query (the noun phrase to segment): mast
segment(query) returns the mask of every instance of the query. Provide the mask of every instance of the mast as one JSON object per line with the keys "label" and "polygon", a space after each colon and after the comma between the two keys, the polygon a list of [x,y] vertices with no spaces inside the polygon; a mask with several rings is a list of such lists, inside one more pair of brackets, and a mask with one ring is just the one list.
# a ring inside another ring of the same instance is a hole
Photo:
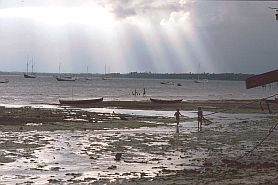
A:
{"label": "mast", "polygon": [[106,74],[106,63],[105,65],[105,76]]}
{"label": "mast", "polygon": [[59,63],[59,75],[61,79],[61,74],[60,69],[61,63]]}
{"label": "mast", "polygon": [[28,66],[29,64],[27,59],[27,61],[27,75],[28,73]]}
{"label": "mast", "polygon": [[33,73],[33,68],[34,64],[33,57],[32,58],[32,75]]}

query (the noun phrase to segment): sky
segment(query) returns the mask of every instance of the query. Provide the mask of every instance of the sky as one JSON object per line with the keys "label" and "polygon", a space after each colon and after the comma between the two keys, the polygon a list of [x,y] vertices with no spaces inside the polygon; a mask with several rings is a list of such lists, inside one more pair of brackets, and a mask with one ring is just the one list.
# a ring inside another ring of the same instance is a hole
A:
{"label": "sky", "polygon": [[176,0],[45,0],[0,0],[0,71],[16,71],[23,72],[27,70],[27,62],[29,62],[29,72],[33,62],[34,72],[59,72],[59,64],[61,72],[76,73],[84,73],[88,72],[93,73],[115,72],[122,73],[134,72],[175,73],[201,72],[218,73],[232,72],[237,73],[261,73],[278,68],[278,23],[275,19],[275,11],[268,7],[278,7],[278,1],[248,1]]}

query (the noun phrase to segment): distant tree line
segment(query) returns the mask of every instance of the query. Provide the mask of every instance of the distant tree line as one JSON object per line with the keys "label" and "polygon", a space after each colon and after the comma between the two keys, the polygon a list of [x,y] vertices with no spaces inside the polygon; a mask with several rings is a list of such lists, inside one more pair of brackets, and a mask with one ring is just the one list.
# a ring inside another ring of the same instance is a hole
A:
{"label": "distant tree line", "polygon": [[[115,78],[138,78],[159,79],[183,79],[194,80],[200,78],[198,79],[217,80],[226,80],[239,81],[243,81],[247,79],[249,77],[254,75],[252,74],[232,73],[217,73],[219,74],[213,73],[161,73],[141,72],[131,72],[129,73],[125,73],[123,74],[119,73],[99,74],[97,73],[93,74],[89,74],[93,77],[104,77]],[[21,75],[24,73],[20,72],[0,72],[0,75]],[[78,77],[85,77],[89,75],[86,73],[81,73],[77,74],[71,73],[62,73],[65,74],[70,75]],[[54,76],[60,75],[57,73],[37,73],[38,76]]]}
{"label": "distant tree line", "polygon": [[129,73],[123,74],[118,73],[114,73],[108,74],[107,75],[112,78],[141,78],[160,79],[183,79],[194,80],[200,78],[198,79],[217,80],[226,80],[239,81],[243,81],[249,77],[253,75],[253,74],[232,73],[218,73],[220,74],[212,73],[165,73],[144,73],[133,72]]}

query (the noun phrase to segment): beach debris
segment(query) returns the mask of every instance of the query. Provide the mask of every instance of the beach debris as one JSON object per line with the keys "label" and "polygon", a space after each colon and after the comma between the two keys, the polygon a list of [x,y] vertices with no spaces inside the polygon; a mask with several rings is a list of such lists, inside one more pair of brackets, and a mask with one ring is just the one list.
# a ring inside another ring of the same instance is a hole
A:
{"label": "beach debris", "polygon": [[115,158],[116,161],[120,161],[122,156],[122,153],[116,153]]}
{"label": "beach debris", "polygon": [[120,117],[120,120],[126,120],[124,121],[129,120],[124,116],[122,115],[118,116]]}
{"label": "beach debris", "polygon": [[113,165],[112,165],[107,168],[111,170],[118,168],[116,167],[118,166]]}
{"label": "beach debris", "polygon": [[50,170],[53,171],[58,171],[62,168],[58,167],[51,167]]}

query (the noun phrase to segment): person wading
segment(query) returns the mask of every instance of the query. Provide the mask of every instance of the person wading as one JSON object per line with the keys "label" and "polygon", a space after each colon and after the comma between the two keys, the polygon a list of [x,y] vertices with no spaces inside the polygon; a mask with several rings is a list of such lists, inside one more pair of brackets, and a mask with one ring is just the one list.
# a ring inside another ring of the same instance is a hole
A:
{"label": "person wading", "polygon": [[179,133],[179,127],[180,117],[182,116],[180,112],[179,113],[179,109],[178,108],[174,115],[176,119],[177,126],[176,127],[176,133]]}
{"label": "person wading", "polygon": [[202,130],[201,129],[203,122],[203,112],[201,107],[198,107],[198,132]]}

